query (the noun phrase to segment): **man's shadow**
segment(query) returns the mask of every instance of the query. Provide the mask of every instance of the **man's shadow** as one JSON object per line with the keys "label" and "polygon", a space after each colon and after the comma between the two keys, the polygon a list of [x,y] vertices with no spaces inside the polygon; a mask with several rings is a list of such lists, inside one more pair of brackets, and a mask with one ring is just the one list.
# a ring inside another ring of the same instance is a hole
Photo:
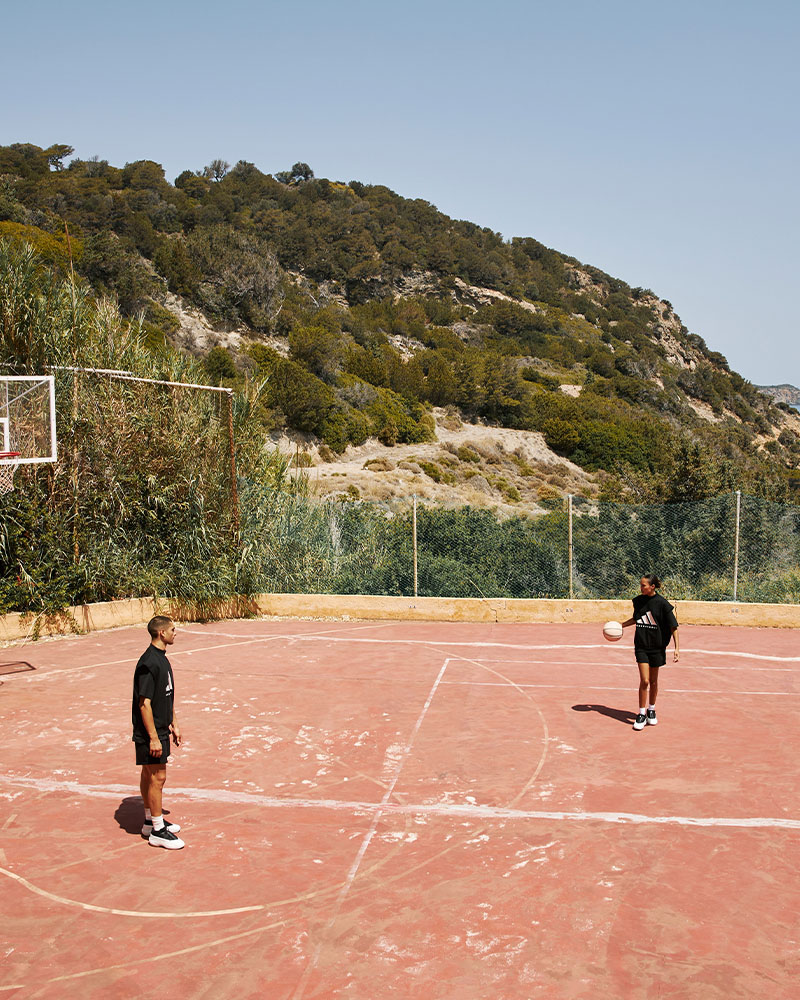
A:
{"label": "man's shadow", "polygon": [[[144,807],[141,797],[137,795],[124,798],[116,809],[114,817],[121,829],[128,834],[140,836],[144,819]],[[169,810],[163,809],[164,816],[169,815]]]}
{"label": "man's shadow", "polygon": [[592,711],[608,717],[627,725],[632,725],[636,717],[633,711],[610,708],[604,705],[590,704],[579,704],[571,706],[573,711],[582,712],[587,712]]}

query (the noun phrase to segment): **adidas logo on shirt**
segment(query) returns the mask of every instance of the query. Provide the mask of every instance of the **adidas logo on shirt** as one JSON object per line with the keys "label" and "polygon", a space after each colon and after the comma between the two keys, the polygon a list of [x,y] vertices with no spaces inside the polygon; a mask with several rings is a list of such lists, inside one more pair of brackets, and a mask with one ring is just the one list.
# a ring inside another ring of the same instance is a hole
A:
{"label": "adidas logo on shirt", "polygon": [[641,617],[636,620],[636,626],[646,628],[659,628],[651,613],[647,610]]}

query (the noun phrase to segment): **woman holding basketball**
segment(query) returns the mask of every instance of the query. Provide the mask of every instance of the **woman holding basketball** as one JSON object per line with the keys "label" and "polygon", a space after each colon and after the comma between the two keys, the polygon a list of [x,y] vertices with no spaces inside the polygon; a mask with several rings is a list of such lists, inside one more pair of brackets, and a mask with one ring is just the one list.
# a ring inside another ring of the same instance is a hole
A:
{"label": "woman holding basketball", "polygon": [[633,599],[633,616],[622,624],[623,628],[635,624],[634,650],[640,677],[638,711],[633,727],[634,730],[642,730],[645,725],[657,725],[655,706],[658,689],[659,668],[666,663],[666,649],[671,639],[674,640],[674,662],[679,661],[678,625],[673,606],[656,591],[662,584],[656,574],[645,574],[640,581],[641,594]]}

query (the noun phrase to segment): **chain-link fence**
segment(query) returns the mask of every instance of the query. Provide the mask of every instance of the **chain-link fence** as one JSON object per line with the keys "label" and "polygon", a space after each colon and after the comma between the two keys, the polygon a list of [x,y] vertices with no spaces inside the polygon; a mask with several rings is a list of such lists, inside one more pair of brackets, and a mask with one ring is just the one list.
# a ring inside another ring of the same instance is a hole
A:
{"label": "chain-link fence", "polygon": [[489,510],[466,507],[453,509],[418,506],[412,499],[392,505],[341,501],[322,502],[276,492],[271,498],[250,496],[245,488],[242,495],[243,517],[242,586],[253,591],[476,597],[621,598],[637,592],[641,573],[656,572],[664,581],[664,593],[674,599],[735,600],[746,602],[800,603],[800,508],[735,493],[693,503],[650,505],[602,503],[573,496],[555,503],[542,514],[499,519]]}

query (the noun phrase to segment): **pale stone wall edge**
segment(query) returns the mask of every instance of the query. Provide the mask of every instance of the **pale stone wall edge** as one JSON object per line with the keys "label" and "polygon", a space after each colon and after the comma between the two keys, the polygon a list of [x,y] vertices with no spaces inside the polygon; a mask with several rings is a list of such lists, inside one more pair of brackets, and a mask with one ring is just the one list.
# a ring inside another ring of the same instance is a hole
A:
{"label": "pale stone wall edge", "polygon": [[[367,595],[332,595],[266,594],[222,602],[213,609],[214,615],[197,613],[199,609],[173,602],[148,599],[132,599],[78,606],[57,615],[38,619],[38,632],[44,636],[89,632],[134,625],[143,625],[156,613],[170,613],[179,621],[257,616],[350,620],[534,623],[601,623],[609,619],[624,620],[631,614],[630,600],[591,600],[478,598],[386,597]],[[680,624],[792,628],[800,628],[800,605],[737,604],[718,602],[680,601],[675,603]],[[37,624],[34,617],[12,613],[0,617],[0,642],[12,642],[30,638]]]}

